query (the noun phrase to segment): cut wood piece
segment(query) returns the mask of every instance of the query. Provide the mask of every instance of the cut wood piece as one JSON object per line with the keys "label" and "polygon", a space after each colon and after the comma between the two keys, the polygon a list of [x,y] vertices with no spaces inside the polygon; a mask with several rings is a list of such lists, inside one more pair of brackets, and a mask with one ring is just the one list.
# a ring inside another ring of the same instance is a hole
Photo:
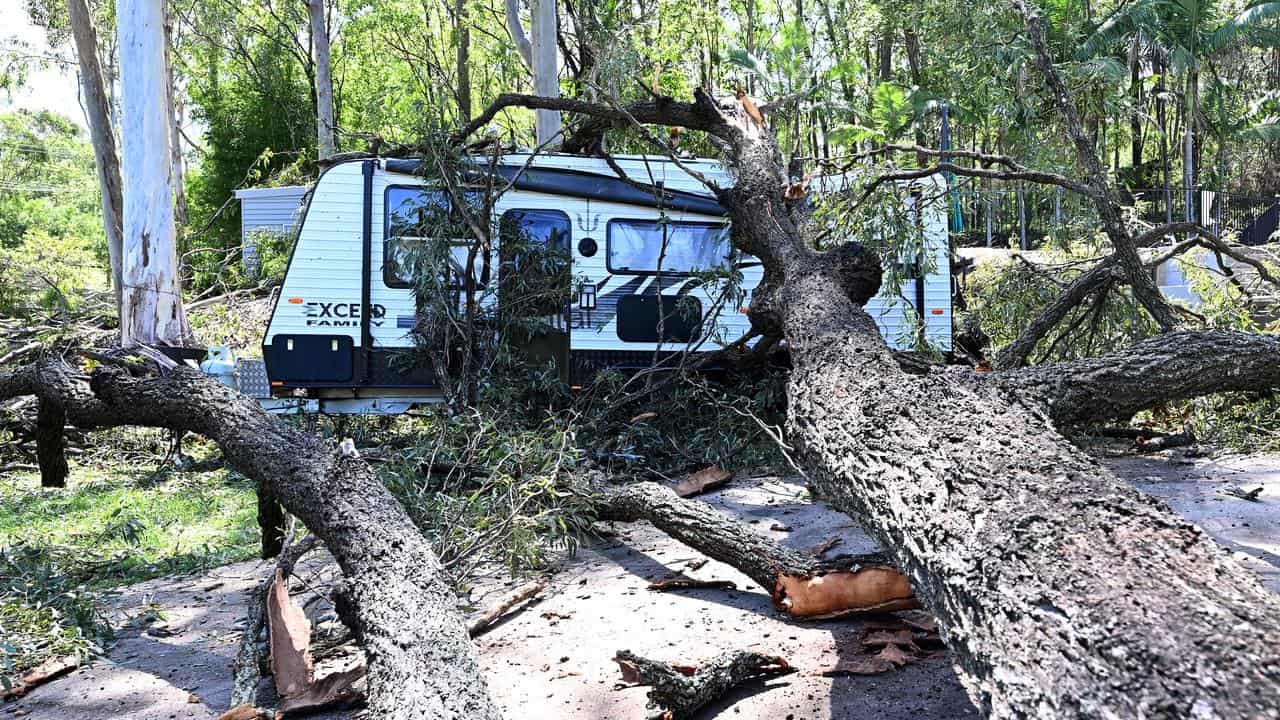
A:
{"label": "cut wood piece", "polygon": [[21,697],[31,690],[38,686],[67,674],[80,666],[80,658],[74,654],[66,656],[49,658],[32,668],[22,673],[10,687],[6,688],[0,687],[0,700],[7,700]]}
{"label": "cut wood piece", "polygon": [[681,497],[691,497],[721,486],[728,482],[733,476],[732,472],[713,465],[691,474],[677,483],[674,489],[676,494]]}
{"label": "cut wood piece", "polygon": [[256,720],[260,718],[270,717],[267,711],[262,710],[250,704],[242,704],[230,709],[219,716],[217,720]]}
{"label": "cut wood piece", "polygon": [[278,568],[267,596],[267,613],[270,648],[271,668],[277,691],[284,698],[299,696],[308,689],[314,678],[314,664],[310,654],[311,625],[302,609],[291,600],[282,572]]}
{"label": "cut wood piece", "polygon": [[471,637],[474,638],[485,632],[496,622],[517,605],[538,595],[547,587],[547,580],[540,579],[524,584],[502,598],[469,624],[468,630]]}
{"label": "cut wood piece", "polygon": [[694,717],[701,709],[739,684],[771,678],[796,672],[784,658],[743,650],[726,652],[696,666],[666,663],[643,658],[623,649],[614,656],[624,680],[631,683],[650,686],[648,707],[654,713],[649,716],[670,720]]}
{"label": "cut wood piece", "polygon": [[365,663],[361,662],[348,669],[332,672],[315,680],[301,694],[284,698],[278,709],[277,719],[282,715],[291,716],[327,707],[354,703],[364,699],[367,670]]}
{"label": "cut wood piece", "polygon": [[886,566],[869,566],[850,571],[821,572],[807,575],[779,574],[773,597],[775,604],[794,616],[814,619],[833,618],[859,613],[887,612],[920,608],[908,580],[893,568]]}

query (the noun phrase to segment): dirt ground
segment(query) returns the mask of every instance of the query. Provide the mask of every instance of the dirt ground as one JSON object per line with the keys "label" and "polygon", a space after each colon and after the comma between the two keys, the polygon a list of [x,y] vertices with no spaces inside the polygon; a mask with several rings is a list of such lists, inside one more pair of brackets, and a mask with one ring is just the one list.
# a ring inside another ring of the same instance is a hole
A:
{"label": "dirt ground", "polygon": [[[619,687],[620,675],[610,659],[619,648],[663,660],[696,661],[725,649],[747,647],[786,657],[800,672],[727,696],[705,716],[807,720],[865,717],[883,720],[977,718],[946,658],[928,660],[877,676],[827,678],[819,674],[846,653],[857,652],[858,619],[801,624],[782,621],[772,612],[769,598],[733,569],[713,561],[687,574],[697,578],[734,580],[739,591],[701,590],[654,594],[645,586],[701,556],[641,523],[613,525],[615,535],[562,560],[543,598],[497,626],[477,641],[490,690],[510,718],[644,718],[645,688]],[[161,579],[131,587],[118,598],[117,609],[125,616],[155,618],[124,631],[109,656],[0,708],[0,719],[16,716],[42,720],[215,718],[229,705],[231,665],[243,616],[245,591],[266,574],[264,564],[251,562],[230,565],[196,577]],[[1172,458],[1119,455],[1105,462],[1138,487],[1160,497],[1207,530],[1257,572],[1271,589],[1280,593],[1280,455]],[[704,499],[786,544],[807,549],[839,535],[842,553],[869,551],[875,545],[845,516],[806,501],[802,483],[794,478],[741,478]],[[504,592],[505,579],[473,592],[471,605],[482,609]],[[1255,503],[1222,493],[1230,485],[1250,489],[1264,486]],[[346,718],[359,715],[337,712],[313,717]]]}

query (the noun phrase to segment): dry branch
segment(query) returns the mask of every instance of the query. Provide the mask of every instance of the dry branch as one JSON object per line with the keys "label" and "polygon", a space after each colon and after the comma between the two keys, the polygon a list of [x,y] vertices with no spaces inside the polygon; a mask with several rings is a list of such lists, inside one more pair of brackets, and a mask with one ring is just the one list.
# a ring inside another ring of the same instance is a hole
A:
{"label": "dry branch", "polygon": [[795,671],[783,658],[744,650],[726,652],[698,666],[664,663],[640,657],[627,650],[619,650],[614,659],[626,681],[652,687],[648,694],[650,717],[665,720],[679,720],[693,717],[705,706],[740,684],[789,674]]}
{"label": "dry branch", "polygon": [[621,521],[647,520],[658,529],[688,546],[745,574],[768,592],[779,610],[798,618],[828,618],[860,613],[879,612],[918,607],[909,583],[882,556],[872,555],[841,557],[826,561],[789,549],[756,532],[700,501],[682,498],[669,488],[649,481],[622,486],[601,486],[598,510],[601,519]]}
{"label": "dry branch", "polygon": [[496,622],[517,605],[538,595],[546,588],[548,582],[544,579],[539,579],[522,585],[501,598],[481,615],[469,623],[468,630],[470,637],[474,638],[484,633]]}

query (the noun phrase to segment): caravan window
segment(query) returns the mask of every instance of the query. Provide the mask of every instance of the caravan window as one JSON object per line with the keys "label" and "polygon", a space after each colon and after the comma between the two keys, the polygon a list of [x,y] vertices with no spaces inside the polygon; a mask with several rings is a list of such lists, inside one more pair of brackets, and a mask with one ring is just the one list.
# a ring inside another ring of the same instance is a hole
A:
{"label": "caravan window", "polygon": [[731,251],[727,224],[639,220],[611,220],[607,227],[607,267],[611,273],[629,274],[690,274],[727,266]]}
{"label": "caravan window", "polygon": [[[448,193],[423,187],[392,186],[386,190],[385,202],[384,251],[383,274],[384,282],[389,287],[408,288],[413,286],[412,253],[422,250],[431,239],[445,236],[453,238],[450,242],[453,270],[460,278],[470,248],[474,241],[460,214],[454,211]],[[474,212],[478,212],[482,201],[480,192],[470,192],[465,195],[468,205]]]}

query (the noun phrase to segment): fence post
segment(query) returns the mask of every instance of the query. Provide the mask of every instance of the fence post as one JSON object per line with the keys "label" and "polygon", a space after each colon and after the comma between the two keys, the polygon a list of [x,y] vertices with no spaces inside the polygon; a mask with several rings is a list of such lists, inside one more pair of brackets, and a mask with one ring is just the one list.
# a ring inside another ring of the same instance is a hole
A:
{"label": "fence post", "polygon": [[1019,238],[1021,250],[1025,251],[1029,249],[1026,234],[1026,225],[1024,191],[1023,185],[1019,184],[1016,190],[1018,207],[1019,221]]}

